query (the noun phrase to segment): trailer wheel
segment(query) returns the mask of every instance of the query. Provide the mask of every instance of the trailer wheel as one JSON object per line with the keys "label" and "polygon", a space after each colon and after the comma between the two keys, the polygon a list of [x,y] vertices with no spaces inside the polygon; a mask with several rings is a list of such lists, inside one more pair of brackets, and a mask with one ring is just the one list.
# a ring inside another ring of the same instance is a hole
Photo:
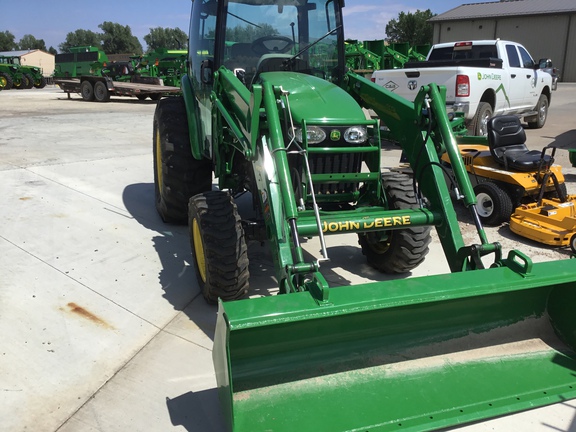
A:
{"label": "trailer wheel", "polygon": [[491,182],[484,182],[474,186],[474,191],[476,195],[477,202],[476,207],[478,214],[483,224],[490,226],[496,226],[510,219],[513,209],[512,200],[505,190],[496,184]]}
{"label": "trailer wheel", "polygon": [[[431,241],[430,227],[410,227],[402,229],[383,232],[372,232],[359,234],[359,243],[368,262],[371,266],[382,272],[389,273],[405,273],[411,271],[424,261],[425,257],[429,250],[428,246]],[[383,182],[390,209],[407,209],[418,208],[410,176],[399,173],[383,173]]]}
{"label": "trailer wheel", "polygon": [[205,299],[210,303],[216,303],[219,297],[223,300],[232,300],[243,296],[248,292],[249,280],[249,266],[247,248],[244,233],[235,203],[228,193],[221,191],[209,191],[192,197],[189,202],[189,232],[194,264],[198,281]]}
{"label": "trailer wheel", "polygon": [[182,97],[164,98],[157,104],[154,116],[153,131],[153,154],[156,210],[165,222],[178,223],[187,223],[188,200],[194,195],[211,190],[212,184],[212,170],[211,161],[205,159],[197,160],[192,156],[185,105]]}
{"label": "trailer wheel", "polygon": [[8,90],[12,89],[13,85],[13,80],[11,76],[9,74],[5,73],[0,73],[0,87],[4,89],[4,90]]}
{"label": "trailer wheel", "polygon": [[110,100],[110,94],[107,87],[105,83],[101,81],[97,81],[94,86],[94,99],[98,102],[106,102]]}
{"label": "trailer wheel", "polygon": [[548,102],[548,98],[543,94],[541,94],[537,103],[535,110],[537,111],[537,115],[526,119],[529,128],[534,129],[538,129],[543,127],[546,121],[547,117],[548,107],[549,103]]}
{"label": "trailer wheel", "polygon": [[477,109],[476,113],[473,119],[471,124],[472,134],[476,136],[487,136],[488,132],[487,127],[488,121],[493,115],[493,110],[490,104],[486,102],[480,102]]}
{"label": "trailer wheel", "polygon": [[94,89],[92,85],[89,81],[85,81],[81,83],[81,89],[80,87],[81,93],[81,95],[84,101],[93,101],[94,99]]}

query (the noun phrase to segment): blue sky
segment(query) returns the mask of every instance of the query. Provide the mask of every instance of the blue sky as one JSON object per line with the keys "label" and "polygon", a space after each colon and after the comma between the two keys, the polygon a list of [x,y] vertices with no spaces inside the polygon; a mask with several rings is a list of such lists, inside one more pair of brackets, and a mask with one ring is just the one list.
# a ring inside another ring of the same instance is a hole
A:
{"label": "blue sky", "polygon": [[[3,7],[0,16],[0,31],[9,31],[14,35],[17,43],[25,34],[31,34],[38,39],[44,39],[47,48],[51,46],[55,48],[65,40],[67,33],[82,29],[100,32],[98,25],[105,21],[109,21],[130,26],[133,35],[138,37],[144,48],[146,48],[143,36],[149,33],[150,28],[161,27],[179,28],[187,33],[191,0],[143,0],[137,1],[115,0],[27,0],[24,7]],[[344,27],[347,38],[361,40],[385,39],[385,27],[389,20],[397,18],[401,11],[408,12],[431,9],[433,13],[440,14],[465,3],[470,3],[475,1],[449,0],[437,1],[413,0],[385,1],[381,0],[346,0]]]}

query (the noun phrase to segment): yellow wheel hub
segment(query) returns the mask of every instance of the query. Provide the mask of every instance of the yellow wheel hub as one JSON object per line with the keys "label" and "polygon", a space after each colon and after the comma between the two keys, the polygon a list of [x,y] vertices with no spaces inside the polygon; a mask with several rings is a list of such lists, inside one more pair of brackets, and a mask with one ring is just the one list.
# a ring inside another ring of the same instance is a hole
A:
{"label": "yellow wheel hub", "polygon": [[199,273],[201,278],[203,282],[206,282],[206,265],[205,256],[202,243],[201,235],[197,219],[193,219],[192,226],[192,232],[194,247],[195,257]]}

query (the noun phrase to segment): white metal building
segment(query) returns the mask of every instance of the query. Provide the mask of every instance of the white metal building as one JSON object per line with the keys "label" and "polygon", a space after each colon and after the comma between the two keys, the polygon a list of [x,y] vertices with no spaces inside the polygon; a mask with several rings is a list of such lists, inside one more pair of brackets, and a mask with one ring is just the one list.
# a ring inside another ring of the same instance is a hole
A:
{"label": "white metal building", "polygon": [[48,77],[53,74],[55,67],[55,55],[37,49],[35,50],[24,50],[6,51],[0,52],[0,56],[10,56],[19,57],[22,65],[41,67],[44,77]]}
{"label": "white metal building", "polygon": [[438,15],[429,20],[434,26],[433,42],[438,43],[462,40],[494,39],[498,38],[515,41],[523,44],[537,61],[541,58],[550,58],[556,67],[560,67],[560,81],[576,82],[576,0],[508,0],[504,1],[465,4]]}

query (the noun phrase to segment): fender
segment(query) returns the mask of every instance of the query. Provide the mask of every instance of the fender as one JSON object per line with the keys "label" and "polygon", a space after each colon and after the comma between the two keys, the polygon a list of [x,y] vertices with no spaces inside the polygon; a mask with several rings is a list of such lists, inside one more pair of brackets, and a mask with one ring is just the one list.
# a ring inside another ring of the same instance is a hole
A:
{"label": "fender", "polygon": [[199,110],[197,106],[197,101],[195,97],[195,93],[188,74],[187,74],[182,77],[181,84],[182,95],[184,99],[189,130],[189,136],[192,155],[195,159],[200,160],[203,158],[202,150],[201,125],[197,114]]}

